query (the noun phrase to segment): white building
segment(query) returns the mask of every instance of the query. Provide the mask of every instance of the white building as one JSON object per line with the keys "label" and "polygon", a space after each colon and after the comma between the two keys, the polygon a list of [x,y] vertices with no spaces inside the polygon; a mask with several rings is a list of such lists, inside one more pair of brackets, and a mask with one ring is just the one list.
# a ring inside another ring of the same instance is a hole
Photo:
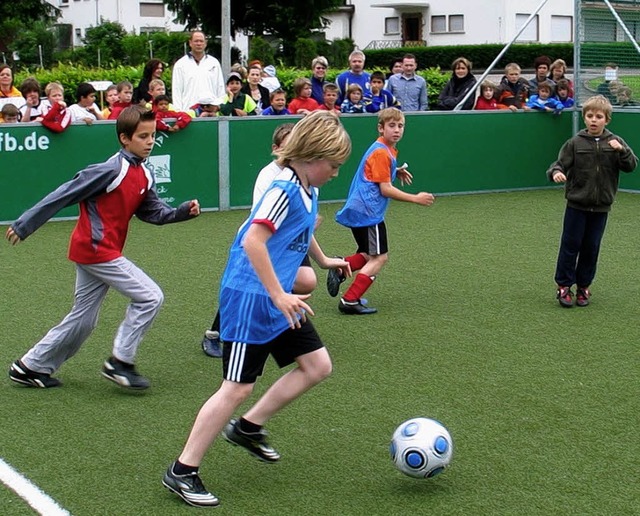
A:
{"label": "white building", "polygon": [[[542,4],[540,0],[345,0],[345,5],[326,17],[331,23],[325,32],[327,40],[352,38],[360,49],[389,48],[404,46],[438,46],[495,43],[507,43],[512,39],[529,17]],[[574,0],[550,0],[542,8],[518,39],[519,42],[562,43],[573,41]]]}
{"label": "white building", "polygon": [[99,25],[101,19],[108,21],[120,23],[128,32],[138,34],[146,32],[165,31],[183,31],[185,26],[172,23],[176,13],[170,12],[161,0],[46,0],[51,4],[59,8],[61,13],[58,23],[72,25],[73,46],[81,45],[87,28]]}

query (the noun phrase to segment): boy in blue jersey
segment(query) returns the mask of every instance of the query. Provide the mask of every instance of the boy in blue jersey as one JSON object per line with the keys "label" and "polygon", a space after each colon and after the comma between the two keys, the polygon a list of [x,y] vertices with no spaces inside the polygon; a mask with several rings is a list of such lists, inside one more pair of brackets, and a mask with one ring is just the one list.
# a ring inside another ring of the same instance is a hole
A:
{"label": "boy in blue jersey", "polygon": [[[345,205],[336,215],[337,222],[351,229],[358,247],[355,254],[345,258],[352,271],[359,271],[350,287],[340,300],[339,309],[342,313],[352,315],[363,315],[375,313],[376,309],[365,305],[362,301],[362,296],[371,285],[388,259],[387,233],[384,218],[390,199],[394,199],[429,206],[435,201],[432,193],[422,192],[415,194],[407,193],[393,186],[393,181],[398,177],[402,184],[411,184],[412,178],[405,165],[397,167],[397,152],[396,145],[403,135],[405,124],[404,114],[396,108],[385,108],[378,113],[378,131],[380,136],[365,153],[354,176]],[[327,280],[327,288],[332,298],[338,295],[340,285],[346,278],[338,271],[330,271]]]}
{"label": "boy in blue jersey", "polygon": [[[290,173],[290,179],[274,181],[241,227],[232,246],[220,289],[223,350],[223,382],[200,410],[183,451],[164,476],[162,484],[192,506],[219,506],[219,500],[203,486],[197,471],[205,454],[220,432],[231,443],[245,448],[257,458],[266,462],[276,462],[281,456],[267,442],[263,426],[272,416],[330,374],[332,367],[329,355],[306,314],[314,315],[306,301],[310,295],[291,294],[299,267],[308,251],[321,268],[340,268],[342,274],[351,275],[348,263],[338,258],[328,258],[312,236],[317,214],[317,188],[336,176],[340,166],[350,154],[351,144],[349,137],[336,116],[329,112],[316,111],[307,116],[295,126],[286,145],[278,152],[278,164]],[[238,420],[229,420],[238,406],[249,397],[269,355],[282,367],[296,362],[297,366],[286,373]]]}

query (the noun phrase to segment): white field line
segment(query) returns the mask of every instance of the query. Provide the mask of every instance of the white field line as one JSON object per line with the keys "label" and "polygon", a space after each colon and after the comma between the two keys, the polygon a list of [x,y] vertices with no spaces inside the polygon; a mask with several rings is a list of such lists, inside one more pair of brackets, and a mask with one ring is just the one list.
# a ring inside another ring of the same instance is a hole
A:
{"label": "white field line", "polygon": [[41,515],[45,516],[70,516],[69,512],[61,507],[50,497],[42,491],[35,485],[0,458],[0,482],[12,490],[30,506]]}

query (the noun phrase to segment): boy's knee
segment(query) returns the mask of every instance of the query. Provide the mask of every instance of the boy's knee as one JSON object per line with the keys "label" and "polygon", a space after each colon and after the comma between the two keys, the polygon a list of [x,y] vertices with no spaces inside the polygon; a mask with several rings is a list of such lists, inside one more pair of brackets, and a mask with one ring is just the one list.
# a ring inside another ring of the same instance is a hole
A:
{"label": "boy's knee", "polygon": [[297,294],[307,294],[311,293],[316,289],[317,285],[317,277],[312,267],[303,266],[299,268],[298,272],[295,279],[293,291]]}

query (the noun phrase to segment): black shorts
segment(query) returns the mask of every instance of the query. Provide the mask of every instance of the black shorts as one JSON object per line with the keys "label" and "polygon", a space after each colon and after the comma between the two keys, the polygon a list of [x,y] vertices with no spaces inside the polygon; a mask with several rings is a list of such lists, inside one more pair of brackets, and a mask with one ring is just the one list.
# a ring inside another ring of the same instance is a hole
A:
{"label": "black shorts", "polygon": [[351,230],[358,246],[357,252],[373,256],[384,254],[388,253],[388,247],[386,226],[384,221],[374,226],[360,227],[352,227]]}
{"label": "black shorts", "polygon": [[308,318],[298,329],[288,329],[266,344],[251,344],[236,342],[223,342],[223,379],[240,383],[255,383],[258,376],[262,375],[267,359],[271,354],[280,368],[290,365],[300,356],[320,349],[325,346]]}
{"label": "black shorts", "polygon": [[303,266],[311,267],[312,266],[310,258],[308,254],[306,254],[301,264],[301,268]]}

